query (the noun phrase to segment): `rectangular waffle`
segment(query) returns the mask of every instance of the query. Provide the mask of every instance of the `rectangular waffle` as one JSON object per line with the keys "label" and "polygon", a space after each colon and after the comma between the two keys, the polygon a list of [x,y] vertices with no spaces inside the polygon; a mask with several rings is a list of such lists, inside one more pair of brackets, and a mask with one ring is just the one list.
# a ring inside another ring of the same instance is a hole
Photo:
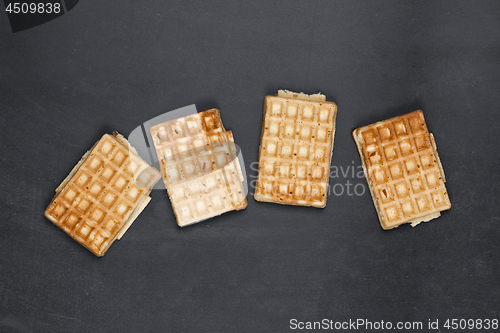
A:
{"label": "rectangular waffle", "polygon": [[162,176],[179,226],[184,226],[216,216],[229,211],[244,209],[247,203],[243,185],[243,176],[236,152],[232,132],[225,130],[221,122],[219,109],[213,109],[158,124],[150,128],[161,169]]}
{"label": "rectangular waffle", "polygon": [[452,208],[446,189],[444,172],[437,151],[433,135],[429,133],[421,109],[407,114],[355,129],[352,134],[360,154],[363,168],[378,215],[383,229],[391,229],[405,223],[410,223],[414,226],[421,222],[425,222],[440,216],[440,212]]}
{"label": "rectangular waffle", "polygon": [[310,95],[295,93],[280,89],[277,96],[266,96],[264,106],[264,116],[259,154],[259,172],[254,197],[258,201],[292,205],[311,206],[321,208],[325,207],[327,197],[330,168],[334,139],[337,109],[337,105],[331,101],[327,101],[325,96],[321,94]]}
{"label": "rectangular waffle", "polygon": [[115,132],[111,135],[105,134],[82,158],[67,177],[56,190],[56,194],[45,211],[45,216],[74,239],[98,256],[103,256],[115,240],[121,237],[150,201],[149,193],[160,177],[159,171],[151,167],[137,155],[124,137]]}

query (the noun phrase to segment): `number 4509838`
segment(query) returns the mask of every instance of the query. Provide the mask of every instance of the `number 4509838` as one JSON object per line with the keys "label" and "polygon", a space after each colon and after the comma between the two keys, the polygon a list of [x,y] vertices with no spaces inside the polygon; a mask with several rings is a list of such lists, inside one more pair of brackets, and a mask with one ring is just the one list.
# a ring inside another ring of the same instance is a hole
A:
{"label": "number 4509838", "polygon": [[457,330],[458,329],[464,330],[469,329],[475,329],[475,330],[479,329],[490,330],[490,329],[497,330],[499,327],[499,319],[467,319],[469,320],[463,319],[447,319],[444,325],[444,328],[449,329]]}
{"label": "number 4509838", "polygon": [[49,14],[54,13],[61,13],[61,3],[37,3],[39,4],[33,3],[9,3],[6,8],[6,12],[16,14],[21,13],[25,14],[32,13],[36,13],[41,14],[45,13]]}

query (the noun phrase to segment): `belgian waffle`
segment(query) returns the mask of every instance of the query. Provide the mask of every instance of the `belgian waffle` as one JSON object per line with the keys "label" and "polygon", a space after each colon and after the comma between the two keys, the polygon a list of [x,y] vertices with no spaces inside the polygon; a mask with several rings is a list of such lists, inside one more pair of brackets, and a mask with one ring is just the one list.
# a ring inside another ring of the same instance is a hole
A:
{"label": "belgian waffle", "polygon": [[56,194],[45,211],[45,216],[69,235],[97,256],[103,256],[115,240],[120,238],[130,226],[150,200],[149,194],[152,187],[160,178],[159,171],[151,167],[136,154],[134,149],[130,146],[124,137],[115,132],[113,136],[106,134],[83,157],[70,174],[56,190]]}
{"label": "belgian waffle", "polygon": [[329,177],[334,138],[337,109],[337,105],[331,101],[327,101],[325,96],[321,94],[309,95],[280,90],[277,96],[266,96],[264,106],[264,118],[261,137],[259,160],[259,172],[254,196],[257,201],[270,202],[282,204],[310,206],[321,208],[325,207],[327,198]]}
{"label": "belgian waffle", "polygon": [[179,226],[184,226],[210,218],[232,210],[244,209],[247,203],[242,182],[243,178],[241,168],[236,153],[232,132],[225,130],[221,122],[219,110],[212,109],[206,111],[158,124],[150,128],[161,169],[162,176]]}
{"label": "belgian waffle", "polygon": [[410,223],[414,226],[421,222],[429,221],[440,216],[440,212],[452,208],[446,188],[444,172],[437,151],[433,135],[429,133],[421,109],[407,114],[355,129],[352,133],[360,154],[363,168],[378,215],[383,229],[391,229],[405,223]]}

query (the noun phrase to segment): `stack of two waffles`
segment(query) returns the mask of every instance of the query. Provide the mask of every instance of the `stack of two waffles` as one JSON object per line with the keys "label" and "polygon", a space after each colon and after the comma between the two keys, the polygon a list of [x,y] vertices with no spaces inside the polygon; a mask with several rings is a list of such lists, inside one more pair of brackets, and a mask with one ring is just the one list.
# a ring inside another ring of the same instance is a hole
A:
{"label": "stack of two waffles", "polygon": [[234,210],[244,209],[247,205],[243,174],[238,158],[237,151],[231,131],[226,131],[222,123],[219,110],[214,108],[206,111],[172,120],[153,126],[150,130],[158,157],[163,179],[179,226],[184,226],[194,223]]}

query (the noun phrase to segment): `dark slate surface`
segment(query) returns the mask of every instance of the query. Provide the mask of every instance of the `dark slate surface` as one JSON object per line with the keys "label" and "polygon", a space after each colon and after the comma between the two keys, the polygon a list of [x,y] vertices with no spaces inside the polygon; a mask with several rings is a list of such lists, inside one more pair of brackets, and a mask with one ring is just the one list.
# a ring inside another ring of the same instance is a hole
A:
{"label": "dark slate surface", "polygon": [[[500,96],[500,3],[496,1],[428,1],[424,2],[380,1],[246,2],[242,3],[191,1],[81,1],[71,12],[41,26],[13,34],[5,13],[0,14],[0,132],[1,146],[0,169],[0,332],[289,332],[290,320],[317,321],[325,318],[337,321],[362,318],[374,321],[423,321],[439,318],[441,326],[447,318],[499,318],[499,223],[499,165],[498,128]],[[340,174],[329,183],[347,191],[347,180],[360,191],[367,181],[352,174],[342,177],[340,170],[359,166],[360,161],[350,133],[353,128],[421,108],[434,135],[446,174],[453,208],[438,219],[413,229],[407,225],[391,231],[381,230],[370,195],[330,195],[325,209],[283,206],[256,202],[250,194],[247,210],[234,212],[182,229],[177,227],[165,191],[154,191],[150,204],[121,241],[115,243],[103,258],[97,258],[44,218],[43,213],[56,187],[101,135],[117,130],[126,135],[143,122],[163,112],[194,103],[202,110],[216,107],[242,149],[249,177],[257,176],[253,162],[257,161],[264,96],[282,88],[310,93],[321,91],[339,105],[333,164]]]}

